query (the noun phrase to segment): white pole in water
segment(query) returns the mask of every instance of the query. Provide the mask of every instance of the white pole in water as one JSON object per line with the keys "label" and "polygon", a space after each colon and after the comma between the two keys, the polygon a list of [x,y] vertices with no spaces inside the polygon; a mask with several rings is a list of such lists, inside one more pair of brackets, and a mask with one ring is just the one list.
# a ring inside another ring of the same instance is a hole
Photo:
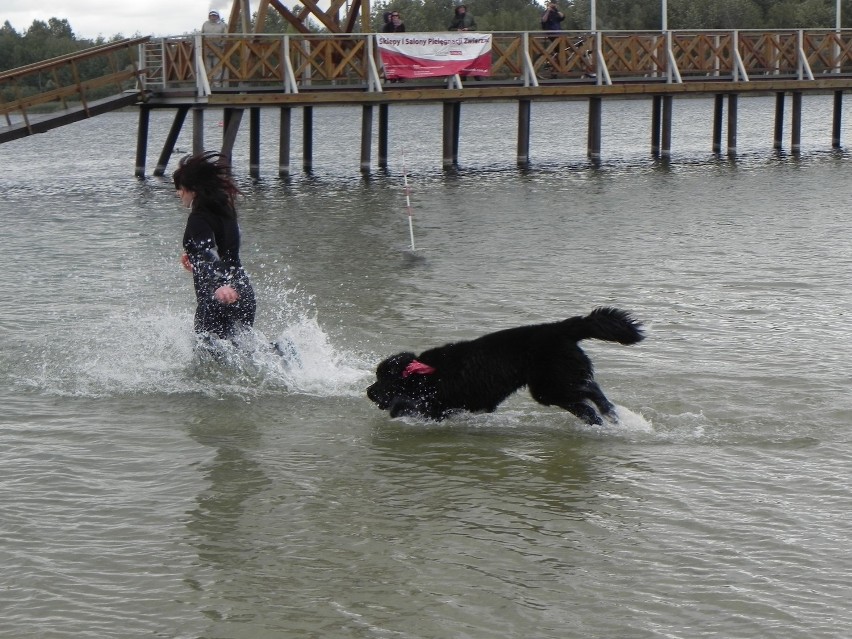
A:
{"label": "white pole in water", "polygon": [[403,162],[404,184],[404,188],[406,199],[406,207],[408,218],[411,246],[411,250],[415,252],[415,247],[413,229],[413,215],[410,198],[410,189],[408,184],[405,157],[405,153],[403,150]]}

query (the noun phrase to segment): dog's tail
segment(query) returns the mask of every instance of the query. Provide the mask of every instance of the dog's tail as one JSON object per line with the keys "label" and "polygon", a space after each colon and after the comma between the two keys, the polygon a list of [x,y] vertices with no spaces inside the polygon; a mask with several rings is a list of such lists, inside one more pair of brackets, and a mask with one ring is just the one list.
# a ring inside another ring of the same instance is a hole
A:
{"label": "dog's tail", "polygon": [[626,311],[610,307],[600,307],[593,310],[588,316],[570,318],[561,323],[572,338],[578,341],[585,339],[596,339],[615,342],[626,345],[636,344],[645,338],[642,323],[634,318]]}

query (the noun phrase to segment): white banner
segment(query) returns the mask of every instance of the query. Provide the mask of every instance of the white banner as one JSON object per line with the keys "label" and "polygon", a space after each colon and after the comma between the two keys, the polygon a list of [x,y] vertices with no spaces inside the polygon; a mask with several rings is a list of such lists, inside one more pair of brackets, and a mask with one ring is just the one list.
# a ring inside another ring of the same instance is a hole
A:
{"label": "white banner", "polygon": [[383,33],[376,36],[386,79],[433,77],[448,76],[458,74],[463,75],[490,76],[492,34],[466,32],[445,33]]}

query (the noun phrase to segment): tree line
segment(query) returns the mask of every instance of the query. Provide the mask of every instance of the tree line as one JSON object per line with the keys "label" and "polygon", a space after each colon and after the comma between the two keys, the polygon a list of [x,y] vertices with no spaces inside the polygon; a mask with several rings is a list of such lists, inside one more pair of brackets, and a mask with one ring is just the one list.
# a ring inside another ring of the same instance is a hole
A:
{"label": "tree line", "polygon": [[0,71],[11,69],[100,45],[122,40],[125,36],[118,34],[109,39],[101,37],[95,40],[77,38],[68,20],[54,17],[46,21],[34,20],[31,26],[22,33],[18,33],[7,20],[0,29]]}
{"label": "tree line", "polygon": [[[834,28],[836,24],[836,0],[667,0],[667,23],[669,29],[747,29]],[[533,0],[463,0],[468,12],[475,17],[478,31],[527,31],[540,29],[540,19],[545,7]],[[459,2],[451,0],[388,0],[374,5],[371,18],[374,29],[381,30],[383,12],[392,10],[400,13],[408,31],[438,31],[446,29]],[[662,0],[596,0],[597,30],[660,30],[662,23]],[[565,30],[590,31],[591,0],[557,0],[560,10],[566,15],[562,25]],[[841,0],[842,28],[852,27],[852,0]]]}
{"label": "tree line", "polygon": [[[0,29],[0,72],[101,45],[123,40],[125,36],[118,34],[109,39],[100,37],[95,40],[77,38],[68,20],[53,17],[46,21],[35,20],[25,32],[19,34],[7,20]],[[62,86],[73,83],[70,68],[64,67],[53,73],[42,72],[27,76],[11,86],[3,85],[0,99],[9,102],[55,88],[57,82]],[[104,57],[81,61],[77,67],[80,79],[84,80],[103,76],[113,71],[108,58]],[[125,68],[131,64],[129,54],[125,51],[115,53],[120,68]],[[92,93],[89,97],[95,99],[115,92],[114,88],[105,87]]]}

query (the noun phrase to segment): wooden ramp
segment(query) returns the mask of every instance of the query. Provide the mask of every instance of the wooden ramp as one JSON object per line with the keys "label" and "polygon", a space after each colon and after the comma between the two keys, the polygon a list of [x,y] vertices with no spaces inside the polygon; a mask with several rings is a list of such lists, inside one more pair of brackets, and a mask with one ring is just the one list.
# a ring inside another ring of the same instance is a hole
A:
{"label": "wooden ramp", "polygon": [[9,125],[0,127],[0,143],[4,143],[31,135],[45,132],[55,128],[83,120],[98,115],[125,107],[135,105],[139,100],[139,92],[133,91],[89,102],[85,106],[81,105],[46,114],[28,115],[26,121],[22,119]]}
{"label": "wooden ramp", "polygon": [[0,143],[7,142],[138,103],[143,92],[142,79],[143,74],[138,65],[138,46],[148,41],[148,36],[102,45],[22,67],[0,72],[0,124]]}

